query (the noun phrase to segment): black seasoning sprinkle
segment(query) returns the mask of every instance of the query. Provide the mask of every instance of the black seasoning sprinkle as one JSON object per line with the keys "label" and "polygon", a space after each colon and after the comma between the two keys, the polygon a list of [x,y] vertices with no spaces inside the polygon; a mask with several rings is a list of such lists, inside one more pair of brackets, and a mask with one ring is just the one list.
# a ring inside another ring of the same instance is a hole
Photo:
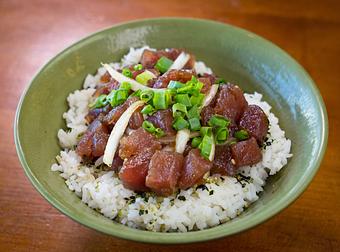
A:
{"label": "black seasoning sprinkle", "polygon": [[226,180],[222,177],[219,178],[223,181]]}
{"label": "black seasoning sprinkle", "polygon": [[208,189],[206,185],[202,184],[198,186],[197,185],[196,189],[201,189],[202,191],[207,190],[208,192]]}
{"label": "black seasoning sprinkle", "polygon": [[183,196],[178,196],[178,199],[182,201],[185,201],[187,199]]}
{"label": "black seasoning sprinkle", "polygon": [[126,201],[130,199],[125,197],[124,200],[126,200]]}
{"label": "black seasoning sprinkle", "polygon": [[212,191],[209,191],[209,195],[213,195],[214,194],[214,190],[210,190]]}
{"label": "black seasoning sprinkle", "polygon": [[131,204],[135,203],[135,201],[136,197],[134,196],[130,196],[129,200],[129,204],[130,204],[133,203]]}
{"label": "black seasoning sprinkle", "polygon": [[144,214],[144,210],[141,209],[140,208],[139,213],[140,216]]}

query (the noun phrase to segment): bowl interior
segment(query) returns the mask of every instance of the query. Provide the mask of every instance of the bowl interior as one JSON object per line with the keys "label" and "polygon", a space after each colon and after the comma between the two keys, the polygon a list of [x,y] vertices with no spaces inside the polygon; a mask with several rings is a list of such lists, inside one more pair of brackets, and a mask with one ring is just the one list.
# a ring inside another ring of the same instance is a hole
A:
{"label": "bowl interior", "polygon": [[[168,243],[180,243],[207,240],[239,232],[255,225],[267,219],[288,205],[303,191],[317,170],[323,154],[327,138],[327,119],[322,99],[309,76],[296,62],[280,49],[267,41],[249,32],[230,26],[210,21],[187,19],[153,19],[124,24],[107,29],[82,40],[59,54],[40,70],[23,96],[18,107],[15,129],[18,154],[25,170],[35,187],[57,208],[72,218],[86,225],[106,233],[124,238],[147,242]],[[184,48],[196,55],[197,59],[204,61],[214,72],[227,80],[238,84],[247,92],[259,91],[272,106],[274,112],[279,118],[281,127],[286,131],[286,136],[292,140],[292,152],[294,156],[283,170],[269,180],[259,200],[237,218],[225,224],[207,230],[182,234],[172,233],[166,234],[149,232],[131,229],[110,220],[83,204],[79,198],[65,186],[64,180],[56,173],[49,169],[60,149],[56,135],[58,129],[66,126],[61,116],[67,109],[66,97],[70,92],[81,88],[87,73],[94,73],[101,62],[119,61],[129,48],[147,45],[157,48],[166,48],[175,47]]]}

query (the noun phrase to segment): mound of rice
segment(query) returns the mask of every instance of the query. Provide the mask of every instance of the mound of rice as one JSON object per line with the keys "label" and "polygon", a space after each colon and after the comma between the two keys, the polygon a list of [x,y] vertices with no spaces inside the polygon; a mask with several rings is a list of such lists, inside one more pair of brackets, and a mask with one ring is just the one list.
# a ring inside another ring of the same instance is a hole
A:
{"label": "mound of rice", "polygon": [[[99,168],[94,166],[86,166],[81,163],[81,159],[74,150],[78,136],[86,131],[87,127],[85,117],[88,112],[88,104],[101,75],[105,74],[105,69],[99,68],[95,77],[89,74],[84,81],[84,89],[73,92],[67,98],[69,109],[63,116],[66,121],[68,130],[59,129],[58,134],[59,142],[63,149],[57,157],[57,163],[52,165],[52,171],[59,171],[69,189],[74,192],[90,207],[99,211],[107,217],[130,227],[152,231],[171,232],[177,231],[184,232],[192,230],[200,230],[223,223],[235,217],[247,208],[249,204],[259,199],[258,194],[262,191],[268,176],[276,173],[287,164],[287,160],[290,156],[291,141],[285,137],[285,133],[279,126],[277,117],[271,111],[271,106],[262,99],[262,95],[258,93],[244,95],[249,104],[255,104],[261,107],[268,117],[270,125],[266,143],[262,149],[263,161],[251,167],[242,167],[236,177],[213,177],[207,178],[206,184],[186,190],[182,190],[175,196],[165,198],[157,197],[150,193],[138,194],[123,187],[119,178],[111,171],[103,171]],[[131,48],[128,54],[124,56],[121,63],[110,63],[115,68],[138,63],[144,49],[150,47],[145,47],[137,49]],[[213,72],[202,62],[197,62],[195,66],[196,72],[201,74]]]}

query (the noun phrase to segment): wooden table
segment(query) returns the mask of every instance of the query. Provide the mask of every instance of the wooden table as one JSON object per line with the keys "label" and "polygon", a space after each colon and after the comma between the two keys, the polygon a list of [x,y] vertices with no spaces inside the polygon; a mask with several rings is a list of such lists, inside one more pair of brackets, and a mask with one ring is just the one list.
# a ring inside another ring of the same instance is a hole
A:
{"label": "wooden table", "polygon": [[[243,251],[249,250],[254,251],[335,251],[340,249],[340,209],[339,183],[340,177],[340,143],[336,129],[340,130],[340,1],[241,1],[237,0],[223,1],[149,1],[145,0],[133,1],[68,1],[64,0],[46,1],[42,0],[26,1],[0,0],[0,83],[1,87],[0,112],[0,251],[173,251],[230,251],[234,250]],[[256,228],[241,234],[215,241],[191,245],[165,246],[143,244],[117,239],[87,228],[73,221],[56,210],[42,198],[26,178],[16,155],[13,137],[13,120],[18,99],[24,88],[37,70],[50,58],[62,49],[86,35],[119,22],[156,16],[180,16],[208,18],[240,26],[261,35],[277,44],[289,53],[303,65],[315,80],[322,94],[327,107],[330,125],[328,148],[320,170],[306,192],[293,204],[280,214]]]}

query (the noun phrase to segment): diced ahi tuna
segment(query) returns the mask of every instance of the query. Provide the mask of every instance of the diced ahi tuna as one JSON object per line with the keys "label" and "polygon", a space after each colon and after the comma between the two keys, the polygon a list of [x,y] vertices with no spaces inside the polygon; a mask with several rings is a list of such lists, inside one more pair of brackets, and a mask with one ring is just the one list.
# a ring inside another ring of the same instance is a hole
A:
{"label": "diced ahi tuna", "polygon": [[158,51],[153,51],[146,49],[145,49],[142,54],[141,59],[141,64],[142,64],[144,68],[153,68],[157,62],[160,57],[159,53],[156,52]]}
{"label": "diced ahi tuna", "polygon": [[107,83],[111,81],[112,79],[112,78],[108,71],[106,71],[100,78],[100,82],[103,83]]}
{"label": "diced ahi tuna", "polygon": [[113,90],[114,90],[118,89],[120,85],[118,81],[112,79],[112,80],[108,81],[110,82],[99,84],[98,87],[96,89],[95,93],[92,95],[95,97],[97,97],[101,95],[102,94],[108,94]]}
{"label": "diced ahi tuna", "polygon": [[136,155],[146,149],[154,150],[159,150],[162,148],[161,143],[157,140],[155,136],[150,133],[146,132],[143,128],[139,128],[139,129],[134,131],[129,135],[124,137],[120,140],[119,155],[122,159],[128,158],[134,155]]}
{"label": "diced ahi tuna", "polygon": [[154,115],[148,117],[147,120],[153,123],[155,127],[160,128],[167,134],[165,135],[175,135],[176,133],[177,132],[173,129],[172,124],[174,119],[172,113],[173,112],[169,109],[165,109],[167,110],[159,110],[153,114]]}
{"label": "diced ahi tuna", "polygon": [[208,105],[208,106],[203,107],[200,114],[201,116],[202,123],[203,125],[207,125],[209,120],[215,113],[214,108],[212,106]]}
{"label": "diced ahi tuna", "polygon": [[212,162],[211,162],[207,160],[202,157],[199,150],[197,149],[192,149],[186,157],[185,156],[184,164],[178,185],[180,189],[186,189],[193,186],[194,185],[201,182],[205,173],[207,173],[212,167]]}
{"label": "diced ahi tuna", "polygon": [[257,140],[259,144],[262,144],[267,134],[269,125],[268,118],[260,107],[256,105],[249,105],[241,117],[239,124],[239,126],[243,129],[247,130],[250,134],[252,136]]}
{"label": "diced ahi tuna", "polygon": [[133,129],[137,129],[141,127],[144,120],[143,114],[141,112],[141,108],[139,109],[137,109],[132,115],[129,121],[129,128]]}
{"label": "diced ahi tuna", "polygon": [[162,76],[157,80],[153,86],[155,88],[166,88],[171,80],[176,81],[178,81],[184,83],[191,80],[192,76],[194,76],[194,72],[190,70],[170,70],[170,71]]}
{"label": "diced ahi tuna", "polygon": [[167,151],[156,151],[152,157],[149,165],[149,169],[148,174],[146,178],[146,186],[150,188],[154,192],[158,195],[165,196],[171,195],[175,192],[177,183],[183,166],[183,155],[175,152]]}
{"label": "diced ahi tuna", "polygon": [[104,116],[113,108],[109,105],[105,105],[107,106],[100,108],[96,108],[89,110],[89,111],[85,118],[88,123],[90,123],[92,122],[101,115]]}
{"label": "diced ahi tuna", "polygon": [[79,142],[77,146],[76,151],[78,155],[92,158],[93,157],[98,157],[103,155],[108,139],[109,135],[108,128],[101,121],[97,119],[90,124],[87,130]]}
{"label": "diced ahi tuna", "polygon": [[155,151],[147,149],[140,153],[127,159],[123,164],[123,166],[119,172],[119,178],[121,179],[124,186],[125,187],[131,190],[138,191],[149,191],[145,184],[147,173],[148,175],[149,164],[152,157]]}
{"label": "diced ahi tuna", "polygon": [[[146,68],[153,68],[157,62],[159,58],[163,56],[175,61],[180,54],[183,50],[179,49],[171,49],[166,51],[164,50],[153,51],[146,49],[143,52],[141,59],[141,64]],[[184,67],[186,69],[191,69],[194,67],[195,61],[195,57],[192,55],[190,55],[190,59]]]}
{"label": "diced ahi tuna", "polygon": [[114,108],[104,117],[103,122],[109,125],[114,125],[131,104],[137,101],[139,99],[136,97],[131,97],[122,104]]}
{"label": "diced ahi tuna", "polygon": [[261,161],[262,157],[261,149],[259,147],[255,138],[251,137],[250,139],[243,141],[237,143],[231,146],[231,150],[233,161],[234,159],[235,165],[236,167],[240,167],[249,165],[253,165]]}
{"label": "diced ahi tuna", "polygon": [[216,114],[219,114],[237,123],[247,106],[248,105],[246,100],[245,99],[242,91],[239,87],[232,84],[228,84],[224,85],[221,85],[218,92],[216,102],[216,104],[214,108]]}
{"label": "diced ahi tuna", "polygon": [[111,167],[111,169],[115,171],[116,172],[118,172],[122,166],[123,164],[123,159],[120,158],[118,154],[118,152],[116,152],[116,153],[113,160]]}
{"label": "diced ahi tuna", "polygon": [[209,92],[210,88],[214,83],[216,78],[212,75],[206,74],[202,77],[198,78],[198,80],[204,84],[203,89],[202,87],[201,92],[206,94],[207,93]]}
{"label": "diced ahi tuna", "polygon": [[215,154],[213,162],[213,166],[211,170],[211,174],[216,174],[232,176],[235,175],[237,168],[233,165],[231,161],[232,157],[230,147],[226,145],[226,146],[217,145],[215,149]]}

